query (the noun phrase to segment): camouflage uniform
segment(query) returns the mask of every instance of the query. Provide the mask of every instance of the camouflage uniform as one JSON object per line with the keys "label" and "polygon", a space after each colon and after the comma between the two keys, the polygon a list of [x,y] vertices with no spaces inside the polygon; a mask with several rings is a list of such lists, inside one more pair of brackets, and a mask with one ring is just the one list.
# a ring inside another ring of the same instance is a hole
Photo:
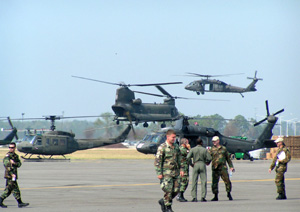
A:
{"label": "camouflage uniform", "polygon": [[157,176],[158,175],[163,175],[163,178],[161,180],[161,187],[164,192],[165,192],[164,197],[164,202],[165,206],[171,206],[172,204],[172,199],[178,194],[179,190],[180,179],[179,177],[180,171],[183,171],[183,166],[181,162],[181,156],[180,151],[178,145],[174,143],[172,148],[167,142],[165,142],[159,146],[157,151],[154,166],[155,164]]}
{"label": "camouflage uniform", "polygon": [[190,150],[185,147],[181,146],[178,148],[180,149],[181,157],[181,163],[183,164],[184,176],[180,177],[180,187],[179,191],[181,192],[185,192],[186,188],[187,189],[189,181],[189,160],[186,158]]}
{"label": "camouflage uniform", "polygon": [[226,190],[227,192],[231,192],[232,187],[231,182],[229,178],[227,165],[226,162],[227,162],[230,168],[233,168],[233,165],[226,147],[225,147],[221,145],[219,147],[213,146],[209,151],[212,157],[212,191],[214,194],[218,194],[218,186],[220,175],[225,184]]}
{"label": "camouflage uniform", "polygon": [[205,198],[207,193],[207,181],[206,164],[210,163],[212,158],[211,157],[211,156],[205,148],[200,145],[195,146],[197,147],[192,148],[190,152],[187,157],[189,159],[193,158],[193,162],[194,166],[193,168],[192,183],[192,187],[191,194],[193,199],[197,199],[197,187],[199,174],[200,174],[201,184],[201,198]]}
{"label": "camouflage uniform", "polygon": [[[277,188],[277,193],[281,194],[285,196],[285,189],[284,174],[287,170],[287,164],[291,159],[291,155],[289,149],[288,150],[284,145],[281,149],[280,147],[276,153],[276,155],[273,159],[270,169],[273,170],[276,165],[275,171],[276,171],[275,183]],[[279,154],[283,151],[284,152],[286,156],[285,157],[281,162],[277,162],[278,154]]]}
{"label": "camouflage uniform", "polygon": [[[17,169],[18,168],[22,165],[18,155],[16,153],[12,153],[8,152],[5,157],[4,156],[3,162],[5,169],[5,173],[4,178],[6,178],[6,187],[1,197],[3,200],[9,196],[12,192],[17,201],[21,199],[21,196],[19,188],[17,181],[18,178]],[[12,179],[12,174],[16,175],[16,179]],[[11,164],[10,160],[12,160],[16,163],[15,164]]]}

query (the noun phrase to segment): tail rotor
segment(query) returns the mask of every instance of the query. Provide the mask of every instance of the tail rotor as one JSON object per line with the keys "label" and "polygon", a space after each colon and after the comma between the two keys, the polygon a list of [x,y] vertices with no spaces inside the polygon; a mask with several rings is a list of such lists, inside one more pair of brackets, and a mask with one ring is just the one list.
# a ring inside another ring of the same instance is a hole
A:
{"label": "tail rotor", "polygon": [[269,117],[273,117],[278,114],[284,111],[284,109],[282,109],[271,115],[270,115],[269,111],[268,100],[265,101],[267,114],[266,118],[263,119],[255,123],[254,126],[258,126],[259,125],[265,121],[269,119]]}

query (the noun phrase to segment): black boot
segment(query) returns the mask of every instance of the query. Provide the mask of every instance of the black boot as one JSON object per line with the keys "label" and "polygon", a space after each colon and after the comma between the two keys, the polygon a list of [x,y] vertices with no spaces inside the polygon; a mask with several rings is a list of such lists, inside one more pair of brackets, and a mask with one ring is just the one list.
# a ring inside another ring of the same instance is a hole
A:
{"label": "black boot", "polygon": [[0,207],[5,208],[7,208],[7,206],[3,204],[3,200],[0,196]]}
{"label": "black boot", "polygon": [[201,202],[206,202],[207,200],[205,198],[201,198]]}
{"label": "black boot", "polygon": [[211,198],[211,201],[218,201],[218,196],[217,192],[212,200]]}
{"label": "black boot", "polygon": [[171,205],[167,206],[166,207],[166,208],[165,212],[174,212],[171,207]]}
{"label": "black boot", "polygon": [[191,202],[197,202],[198,201],[197,198],[193,198]]}
{"label": "black boot", "polygon": [[277,196],[276,200],[282,200],[287,199],[285,194],[279,193],[278,198]]}
{"label": "black boot", "polygon": [[25,207],[29,205],[29,203],[23,203],[21,199],[16,200],[18,201],[18,207],[20,208]]}
{"label": "black boot", "polygon": [[180,192],[178,195],[178,199],[177,200],[181,202],[187,202],[186,198],[185,200],[183,193],[185,192]]}
{"label": "black boot", "polygon": [[164,205],[164,201],[165,200],[161,199],[157,202],[161,205],[161,208],[162,212],[165,212],[166,210],[165,203]]}
{"label": "black boot", "polygon": [[230,192],[227,192],[227,198],[228,196],[229,200],[233,200],[232,196],[231,196]]}

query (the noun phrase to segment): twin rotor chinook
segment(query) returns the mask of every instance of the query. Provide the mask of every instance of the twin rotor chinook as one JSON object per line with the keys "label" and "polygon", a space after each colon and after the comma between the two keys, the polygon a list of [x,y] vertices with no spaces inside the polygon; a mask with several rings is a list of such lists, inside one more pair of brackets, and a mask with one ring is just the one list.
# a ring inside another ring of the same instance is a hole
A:
{"label": "twin rotor chinook", "polygon": [[[76,76],[72,76],[72,77],[104,83],[112,85],[116,85],[120,86],[116,91],[116,95],[115,104],[111,106],[115,114],[114,119],[118,125],[120,121],[129,121],[130,123],[135,122],[135,126],[139,123],[144,122],[143,126],[148,127],[148,122],[162,122],[161,126],[162,128],[166,127],[165,121],[174,121],[179,119],[180,115],[175,105],[175,99],[187,99],[189,98],[173,96],[160,86],[164,85],[179,84],[183,83],[181,82],[153,83],[151,84],[130,84],[114,83],[103,81],[82,77]],[[143,103],[140,98],[135,99],[135,93],[139,93],[149,95],[160,97],[166,97],[163,103]],[[138,86],[142,87],[147,86],[154,86],[163,94],[155,94],[137,91],[133,91],[128,88],[131,86]],[[221,100],[215,100],[218,101],[223,101]]]}

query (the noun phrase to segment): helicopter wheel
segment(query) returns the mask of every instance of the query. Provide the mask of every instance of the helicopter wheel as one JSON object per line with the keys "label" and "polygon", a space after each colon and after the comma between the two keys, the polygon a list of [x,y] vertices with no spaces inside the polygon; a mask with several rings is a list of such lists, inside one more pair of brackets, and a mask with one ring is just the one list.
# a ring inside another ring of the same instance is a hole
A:
{"label": "helicopter wheel", "polygon": [[118,124],[120,123],[118,119],[116,122],[117,125],[120,125]]}
{"label": "helicopter wheel", "polygon": [[200,96],[200,92],[196,92],[198,96],[199,94]]}
{"label": "helicopter wheel", "polygon": [[231,154],[230,156],[231,160],[235,159],[235,154]]}
{"label": "helicopter wheel", "polygon": [[148,127],[148,123],[146,121],[143,125],[143,127],[147,128]]}
{"label": "helicopter wheel", "polygon": [[165,122],[164,124],[163,122],[161,125],[161,128],[165,128],[166,126]]}
{"label": "helicopter wheel", "polygon": [[139,122],[137,120],[135,123],[135,126],[137,126]]}

